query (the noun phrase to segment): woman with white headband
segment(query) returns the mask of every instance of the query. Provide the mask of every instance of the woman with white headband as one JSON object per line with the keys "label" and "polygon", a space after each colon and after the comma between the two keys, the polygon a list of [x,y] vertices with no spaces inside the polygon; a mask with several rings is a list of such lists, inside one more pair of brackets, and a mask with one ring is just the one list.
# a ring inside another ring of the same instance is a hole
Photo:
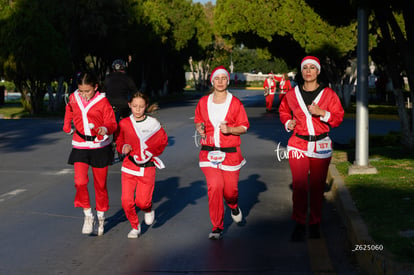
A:
{"label": "woman with white headband", "polygon": [[[309,238],[320,238],[320,228],[322,203],[327,174],[332,154],[332,142],[329,136],[329,130],[340,125],[343,119],[344,111],[339,98],[331,88],[322,86],[317,78],[321,71],[321,67],[319,59],[313,56],[306,56],[301,63],[301,72],[304,82],[289,91],[283,99],[279,107],[280,119],[288,132],[292,132],[287,148],[289,155],[289,162],[291,170],[293,193],[292,197],[293,203],[293,211],[292,218],[297,222],[291,237],[291,241],[304,241],[306,234],[306,226],[307,220],[309,225]],[[308,192],[310,196],[310,213],[308,218]]]}
{"label": "woman with white headband", "polygon": [[244,108],[240,100],[231,94],[227,89],[230,79],[230,74],[222,65],[213,70],[210,79],[212,87],[210,94],[203,97],[199,101],[195,111],[195,123],[196,129],[202,138],[201,143],[202,147],[199,156],[199,165],[206,178],[207,182],[210,218],[213,226],[212,231],[209,235],[209,238],[214,240],[221,239],[224,226],[224,208],[223,197],[231,211],[231,215],[234,221],[238,223],[242,221],[242,213],[238,204],[238,190],[239,170],[245,163],[245,159],[242,157],[240,147],[241,142],[240,135],[245,133],[249,127],[249,122]]}

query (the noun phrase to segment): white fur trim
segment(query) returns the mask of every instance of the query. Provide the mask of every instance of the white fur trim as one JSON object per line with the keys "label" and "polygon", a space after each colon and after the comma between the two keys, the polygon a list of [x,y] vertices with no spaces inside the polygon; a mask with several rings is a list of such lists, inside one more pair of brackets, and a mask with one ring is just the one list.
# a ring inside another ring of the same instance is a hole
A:
{"label": "white fur trim", "polygon": [[129,169],[125,167],[123,167],[122,166],[121,171],[126,173],[129,174],[136,176],[144,176],[144,174],[145,168],[141,167],[140,167],[138,171],[136,170]]}
{"label": "white fur trim", "polygon": [[244,158],[241,163],[238,165],[232,166],[220,164],[216,165],[212,163],[209,161],[200,161],[199,163],[199,167],[208,167],[220,169],[226,171],[237,171],[241,169],[241,167],[245,165],[246,164],[246,160]]}
{"label": "white fur trim", "polygon": [[308,59],[304,60],[301,64],[301,71],[302,71],[305,64],[312,64],[316,66],[319,71],[321,71],[321,67],[319,63],[315,60],[311,59]]}
{"label": "white fur trim", "polygon": [[219,69],[215,71],[211,77],[211,83],[213,86],[213,81],[216,76],[220,74],[225,74],[228,80],[227,79],[227,83],[228,85],[230,80],[229,78],[229,74],[227,70],[223,69]]}

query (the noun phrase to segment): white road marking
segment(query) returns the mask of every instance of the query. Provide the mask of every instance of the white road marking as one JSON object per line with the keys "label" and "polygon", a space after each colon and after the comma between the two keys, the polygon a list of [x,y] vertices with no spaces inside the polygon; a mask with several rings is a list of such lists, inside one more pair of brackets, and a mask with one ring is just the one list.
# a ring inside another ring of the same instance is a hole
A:
{"label": "white road marking", "polygon": [[74,172],[72,168],[67,168],[63,169],[55,173],[57,175],[59,175],[70,174]]}
{"label": "white road marking", "polygon": [[0,195],[0,202],[2,202],[6,200],[16,196],[28,190],[24,189],[17,189],[15,190],[14,190],[10,192]]}
{"label": "white road marking", "polygon": [[57,171],[49,172],[45,172],[42,174],[51,175],[63,175],[70,174],[74,173],[74,172],[73,168],[65,168]]}

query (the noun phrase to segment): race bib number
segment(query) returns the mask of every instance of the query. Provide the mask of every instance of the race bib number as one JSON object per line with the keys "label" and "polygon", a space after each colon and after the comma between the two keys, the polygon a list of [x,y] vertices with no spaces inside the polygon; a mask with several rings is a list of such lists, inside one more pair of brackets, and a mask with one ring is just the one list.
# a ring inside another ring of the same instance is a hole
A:
{"label": "race bib number", "polygon": [[332,142],[330,138],[329,137],[325,137],[324,139],[317,141],[316,142],[316,152],[320,154],[327,154],[332,152]]}
{"label": "race bib number", "polygon": [[223,162],[225,158],[226,154],[225,152],[219,151],[210,151],[207,157],[210,162],[215,165],[217,165]]}

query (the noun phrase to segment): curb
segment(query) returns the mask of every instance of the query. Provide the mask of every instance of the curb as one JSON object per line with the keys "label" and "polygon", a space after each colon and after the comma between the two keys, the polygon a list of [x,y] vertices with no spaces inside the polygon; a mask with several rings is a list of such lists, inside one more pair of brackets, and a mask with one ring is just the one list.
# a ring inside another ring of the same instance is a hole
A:
{"label": "curb", "polygon": [[344,179],[339,173],[335,165],[330,163],[328,174],[328,182],[332,187],[332,199],[342,218],[347,229],[347,235],[353,249],[357,248],[357,246],[362,249],[353,252],[357,261],[360,266],[366,273],[375,275],[380,274],[396,274],[400,275],[409,274],[414,274],[414,264],[410,263],[402,263],[395,261],[393,255],[384,249],[385,250],[375,250],[381,245],[376,243],[369,234],[368,229],[357,209],[347,188],[344,183]]}

